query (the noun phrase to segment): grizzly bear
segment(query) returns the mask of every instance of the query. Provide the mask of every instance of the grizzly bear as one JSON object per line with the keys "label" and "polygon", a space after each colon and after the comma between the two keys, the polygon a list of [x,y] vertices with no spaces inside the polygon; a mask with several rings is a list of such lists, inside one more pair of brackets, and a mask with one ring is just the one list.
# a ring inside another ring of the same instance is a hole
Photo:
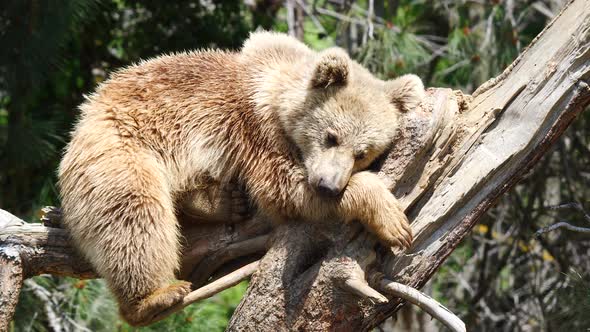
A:
{"label": "grizzly bear", "polygon": [[66,227],[80,250],[104,279],[118,300],[122,317],[132,325],[146,324],[159,312],[180,301],[190,290],[190,283],[174,279],[179,266],[180,234],[176,213],[189,201],[189,210],[199,210],[199,204],[190,204],[192,198],[213,186],[221,187],[232,181],[243,184],[248,195],[261,213],[275,220],[298,219],[308,221],[336,218],[345,221],[358,220],[388,246],[409,246],[412,238],[408,220],[393,196],[375,174],[364,171],[390,145],[398,126],[398,113],[417,106],[425,92],[420,79],[411,74],[389,81],[378,80],[338,47],[315,53],[302,43],[285,35],[264,32],[252,34],[239,52],[219,51],[200,51],[164,55],[117,71],[80,105],[81,115],[59,168],[59,181]]}

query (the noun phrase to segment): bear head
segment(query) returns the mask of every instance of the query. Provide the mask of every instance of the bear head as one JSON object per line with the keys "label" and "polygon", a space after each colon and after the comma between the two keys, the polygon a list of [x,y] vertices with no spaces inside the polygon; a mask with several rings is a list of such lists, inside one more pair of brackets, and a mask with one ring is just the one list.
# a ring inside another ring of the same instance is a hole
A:
{"label": "bear head", "polygon": [[350,59],[346,52],[338,48],[332,48],[318,54],[305,75],[306,92],[297,107],[291,108],[289,112],[283,113],[282,124],[287,135],[297,148],[305,166],[309,184],[324,196],[337,196],[345,188],[352,174],[365,169],[391,145],[399,123],[399,113],[415,108],[419,105],[424,96],[424,88],[420,79],[414,75],[406,75],[390,81],[383,81],[376,78],[360,65]]}

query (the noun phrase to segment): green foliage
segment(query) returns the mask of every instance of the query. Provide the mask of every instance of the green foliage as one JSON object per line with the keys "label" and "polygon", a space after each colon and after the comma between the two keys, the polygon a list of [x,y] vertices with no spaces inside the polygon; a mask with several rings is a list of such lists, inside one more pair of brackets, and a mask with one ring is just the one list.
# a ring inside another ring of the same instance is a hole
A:
{"label": "green foliage", "polygon": [[[57,324],[67,330],[84,330],[97,332],[104,331],[180,331],[223,331],[247,287],[247,282],[243,282],[210,298],[192,305],[166,319],[147,327],[137,328],[131,327],[120,319],[118,315],[116,302],[102,280],[78,280],[70,278],[44,277],[35,277],[25,285],[18,304],[14,326],[14,331],[41,331],[54,328]],[[44,299],[38,295],[39,290],[47,295]],[[52,312],[57,315],[51,319],[46,312]]]}
{"label": "green foliage", "polygon": [[567,274],[566,279],[569,285],[559,290],[561,300],[562,299],[566,299],[576,305],[570,306],[568,305],[560,306],[550,318],[552,321],[559,322],[559,327],[564,330],[570,330],[574,331],[581,328],[590,326],[590,316],[588,316],[588,312],[590,312],[590,282],[587,278],[573,269]]}
{"label": "green foliage", "polygon": [[[110,71],[133,62],[162,53],[210,47],[237,48],[259,22],[270,23],[275,19],[262,13],[252,14],[241,1],[177,2],[153,1],[125,1],[101,2],[94,0],[75,0],[63,2],[30,0],[22,1],[7,0],[0,8],[0,41],[4,48],[0,55],[0,189],[0,207],[31,220],[35,219],[40,208],[45,205],[59,205],[55,174],[61,153],[77,113],[76,106],[82,102],[84,93],[90,93],[98,83],[105,79]],[[70,279],[38,277],[32,280],[52,295],[49,307],[31,290],[23,291],[14,323],[14,331],[44,331],[52,329],[48,309],[53,307],[62,325],[74,330],[110,331],[115,330],[134,330],[119,320],[116,305],[102,281],[79,281]],[[211,299],[195,305],[145,330],[222,330],[245,289],[242,284]]]}

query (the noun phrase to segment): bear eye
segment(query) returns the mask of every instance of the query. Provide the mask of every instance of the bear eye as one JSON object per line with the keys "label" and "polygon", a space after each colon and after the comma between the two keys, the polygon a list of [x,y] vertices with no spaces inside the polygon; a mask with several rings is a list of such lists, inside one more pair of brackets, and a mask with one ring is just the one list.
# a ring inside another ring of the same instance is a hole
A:
{"label": "bear eye", "polygon": [[333,147],[339,145],[338,139],[336,135],[332,132],[328,132],[326,135],[326,145],[329,147]]}
{"label": "bear eye", "polygon": [[361,160],[365,158],[366,156],[366,151],[358,151],[360,152],[356,152],[354,156],[356,160]]}

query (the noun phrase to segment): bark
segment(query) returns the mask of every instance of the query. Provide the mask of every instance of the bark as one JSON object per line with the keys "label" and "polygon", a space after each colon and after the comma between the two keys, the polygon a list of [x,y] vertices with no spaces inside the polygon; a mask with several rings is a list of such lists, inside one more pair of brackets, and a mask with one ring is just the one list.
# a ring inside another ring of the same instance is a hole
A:
{"label": "bark", "polygon": [[322,226],[302,224],[282,226],[274,240],[258,271],[253,277],[247,293],[231,320],[228,330],[369,330],[400,308],[400,301],[395,299],[386,304],[374,304],[345,290],[340,281],[360,273],[352,272],[361,268],[372,286],[379,289],[378,275],[383,274],[389,279],[418,288],[423,286],[445,259],[467,234],[479,217],[535,163],[590,101],[590,90],[586,81],[590,74],[590,2],[581,0],[571,2],[517,60],[498,77],[487,82],[470,97],[449,90],[430,89],[422,110],[406,115],[404,134],[379,169],[392,183],[392,190],[404,206],[412,224],[415,240],[411,249],[400,254],[378,247],[376,263],[366,267],[363,263],[374,254],[373,241],[363,240],[347,228],[334,226],[332,233]]}
{"label": "bark", "polygon": [[0,331],[4,331],[7,330],[14,312],[19,296],[23,281],[23,266],[17,251],[12,248],[0,248]]}
{"label": "bark", "polygon": [[[270,223],[260,216],[236,225],[197,225],[182,215],[185,249],[181,278],[191,280],[200,287],[262,257],[245,296],[231,320],[227,330],[320,330],[367,331],[400,309],[401,300],[390,297],[388,303],[378,291],[389,294],[385,286],[393,281],[420,289],[466,235],[481,215],[537,161],[590,101],[590,88],[586,81],[590,75],[590,1],[576,0],[570,3],[516,61],[498,77],[483,84],[471,97],[450,89],[430,88],[421,109],[405,114],[400,133],[388,154],[374,165],[404,207],[411,221],[415,239],[411,248],[405,252],[382,247],[356,223],[346,224],[328,220],[323,223],[288,223],[271,230]],[[43,273],[89,278],[96,277],[90,266],[71,247],[66,231],[55,225],[27,224],[6,213],[0,213],[0,331],[5,330],[13,313],[22,279]],[[58,222],[58,215],[54,213],[48,218]]]}

